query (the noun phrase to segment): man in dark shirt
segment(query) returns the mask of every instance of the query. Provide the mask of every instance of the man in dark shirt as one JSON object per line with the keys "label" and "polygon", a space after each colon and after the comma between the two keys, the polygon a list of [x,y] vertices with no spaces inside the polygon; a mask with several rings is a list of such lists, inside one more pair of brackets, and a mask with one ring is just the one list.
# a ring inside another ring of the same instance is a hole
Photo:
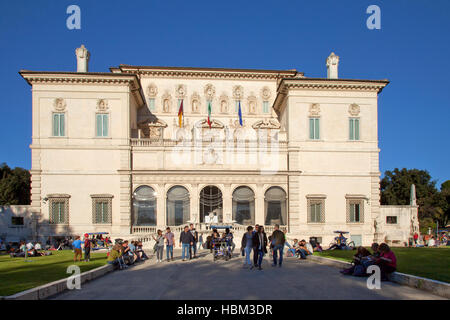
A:
{"label": "man in dark shirt", "polygon": [[[256,268],[258,265],[258,252],[254,247],[253,253],[253,257],[254,267]],[[257,224],[256,223],[255,228],[253,232],[253,234],[254,236],[259,228],[259,225]]]}
{"label": "man in dark shirt", "polygon": [[191,222],[190,227],[190,229],[189,230],[193,236],[193,245],[190,245],[189,251],[190,257],[190,259],[195,258],[196,258],[197,248],[198,237],[198,233],[195,229],[193,224]]}
{"label": "man in dark shirt", "polygon": [[184,226],[184,231],[181,232],[180,237],[180,245],[182,249],[182,261],[186,261],[186,258],[189,257],[189,252],[190,246],[192,246],[194,242],[194,238],[191,232],[190,231],[188,226]]}
{"label": "man in dark shirt", "polygon": [[273,262],[272,266],[277,266],[278,254],[278,252],[280,256],[279,261],[279,267],[283,266],[282,265],[283,257],[283,251],[285,243],[285,237],[284,233],[280,230],[279,231],[279,226],[277,223],[274,227],[274,231],[272,234],[273,255]]}

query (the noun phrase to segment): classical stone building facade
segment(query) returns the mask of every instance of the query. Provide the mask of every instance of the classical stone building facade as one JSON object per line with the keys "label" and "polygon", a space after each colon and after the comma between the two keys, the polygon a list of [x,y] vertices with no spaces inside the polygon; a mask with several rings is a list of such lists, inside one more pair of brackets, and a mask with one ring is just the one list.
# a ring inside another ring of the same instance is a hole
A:
{"label": "classical stone building facade", "polygon": [[376,221],[380,219],[379,185],[378,108],[377,96],[387,84],[388,80],[358,80],[337,78],[339,58],[333,54],[327,59],[328,78],[310,78],[295,70],[262,70],[139,66],[123,65],[111,68],[109,73],[87,72],[89,54],[83,46],[77,50],[78,72],[55,72],[19,71],[32,88],[33,131],[32,142],[32,209],[39,220],[39,236],[100,231],[108,231],[115,237],[147,234],[168,225],[177,228],[192,221],[202,229],[210,223],[232,223],[238,231],[250,224],[264,224],[268,230],[276,223],[285,227],[290,235],[321,237],[325,245],[335,237],[333,231],[344,229],[357,243],[370,244],[376,236]]}

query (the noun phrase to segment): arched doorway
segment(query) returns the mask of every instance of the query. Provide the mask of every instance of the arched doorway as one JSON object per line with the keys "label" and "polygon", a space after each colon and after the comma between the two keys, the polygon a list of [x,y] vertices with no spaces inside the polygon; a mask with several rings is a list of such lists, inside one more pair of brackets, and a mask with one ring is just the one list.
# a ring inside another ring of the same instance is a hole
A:
{"label": "arched doorway", "polygon": [[189,192],[185,187],[181,186],[174,186],[167,192],[166,207],[166,218],[168,226],[176,226],[186,224],[190,217],[190,196]]}
{"label": "arched doorway", "polygon": [[199,199],[200,219],[200,223],[223,223],[223,203],[222,192],[218,187],[214,186],[206,186],[201,190]]}
{"label": "arched doorway", "polygon": [[133,194],[133,212],[132,221],[133,225],[138,226],[156,226],[157,222],[156,218],[157,216],[156,212],[157,208],[156,203],[156,194],[153,188],[146,186],[142,186],[137,188]]}
{"label": "arched doorway", "polygon": [[287,221],[286,198],[287,198],[286,193],[282,188],[278,187],[271,187],[266,191],[265,196],[265,225],[273,225],[277,224],[282,225],[286,225]]}
{"label": "arched doorway", "polygon": [[255,225],[255,197],[254,193],[252,189],[246,186],[242,186],[235,189],[232,196],[232,212],[233,220],[239,224],[246,225]]}

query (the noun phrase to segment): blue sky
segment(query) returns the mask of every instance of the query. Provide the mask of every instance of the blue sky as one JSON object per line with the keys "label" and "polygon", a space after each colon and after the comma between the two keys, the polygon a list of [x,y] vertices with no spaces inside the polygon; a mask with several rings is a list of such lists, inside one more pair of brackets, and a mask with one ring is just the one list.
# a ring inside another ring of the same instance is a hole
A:
{"label": "blue sky", "polygon": [[[0,1],[0,38],[2,44],[0,82],[2,97],[0,101],[0,161],[12,166],[31,168],[30,146],[31,140],[31,89],[18,74],[19,69],[54,71],[76,71],[75,49],[82,43],[91,51],[90,71],[107,72],[109,67],[121,64],[149,65],[284,69],[295,68],[311,77],[326,77],[325,59],[332,50],[341,57],[339,74],[341,78],[388,79],[392,82],[379,96],[379,116],[380,168],[381,172],[398,167],[426,169],[439,184],[449,179],[450,97],[449,79],[450,69],[450,0],[393,0],[387,1],[343,0],[337,1],[263,0],[255,1],[151,0],[133,1],[113,0],[107,1],[22,0],[18,1]],[[81,30],[67,30],[66,25],[66,9],[71,3],[81,7]],[[368,30],[366,8],[374,3],[381,8],[381,30]]]}

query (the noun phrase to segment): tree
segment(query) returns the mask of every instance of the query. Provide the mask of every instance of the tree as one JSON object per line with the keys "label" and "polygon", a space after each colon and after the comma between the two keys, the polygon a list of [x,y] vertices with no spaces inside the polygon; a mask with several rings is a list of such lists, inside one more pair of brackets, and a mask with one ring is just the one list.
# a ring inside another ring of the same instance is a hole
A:
{"label": "tree", "polygon": [[0,166],[0,205],[26,205],[30,204],[30,192],[31,188],[30,186],[31,176],[28,170],[21,168],[17,167],[13,169],[9,168],[4,162]]}
{"label": "tree", "polygon": [[[419,207],[419,218],[421,229],[426,232],[429,227],[435,228],[437,220],[440,225],[445,225],[448,221],[448,197],[446,201],[443,191],[441,193],[436,187],[436,181],[431,179],[430,175],[427,170],[411,169],[404,168],[400,170],[396,168],[392,171],[386,171],[384,177],[381,181],[381,205],[409,205],[410,201],[410,189],[412,184],[415,184],[416,190],[417,203]],[[450,183],[444,183],[447,187]],[[446,190],[450,190],[448,187]]]}

